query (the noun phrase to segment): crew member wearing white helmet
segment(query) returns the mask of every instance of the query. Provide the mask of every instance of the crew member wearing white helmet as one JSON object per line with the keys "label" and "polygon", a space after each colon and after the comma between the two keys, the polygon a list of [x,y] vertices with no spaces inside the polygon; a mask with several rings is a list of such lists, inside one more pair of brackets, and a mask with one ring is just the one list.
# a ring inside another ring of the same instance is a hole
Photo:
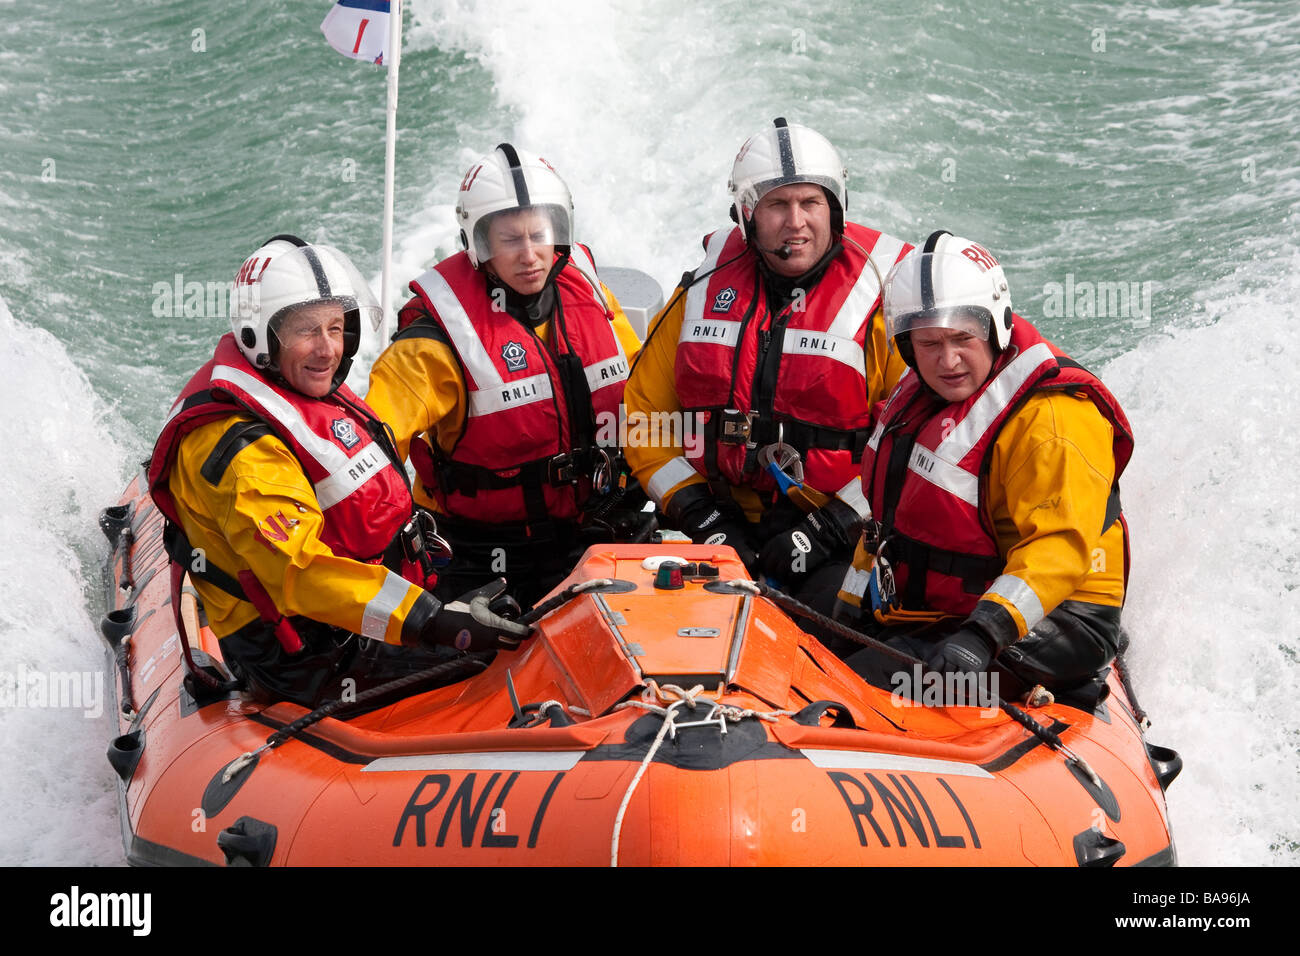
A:
{"label": "crew member wearing white helmet", "polygon": [[[745,142],[736,157],[730,179],[735,226],[706,236],[704,262],[686,278],[655,322],[626,388],[628,414],[691,413],[704,423],[704,439],[690,452],[682,445],[626,449],[627,458],[641,484],[665,512],[670,523],[697,542],[733,546],[753,574],[810,596],[812,588],[833,598],[867,511],[860,484],[860,463],[868,434],[871,406],[886,396],[905,366],[889,353],[878,307],[884,275],[911,246],[882,232],[846,221],[846,171],[837,150],[817,132],[780,118]],[[815,587],[814,574],[833,584]]]}
{"label": "crew member wearing white helmet", "polygon": [[589,250],[573,240],[573,205],[567,185],[545,159],[504,142],[469,168],[459,187],[456,212],[464,248],[410,283],[414,296],[399,313],[399,331],[372,368],[367,401],[394,430],[399,456],[409,456],[417,474],[415,501],[433,509],[457,556],[438,587],[441,594],[507,574],[514,594],[527,606],[543,596],[569,572],[594,505],[615,500],[618,418],[629,365],[641,343],[612,294],[599,280]]}
{"label": "crew member wearing white helmet", "polygon": [[429,592],[449,554],[431,519],[412,504],[404,468],[378,418],[343,382],[360,339],[362,317],[377,317],[379,306],[350,260],[335,248],[277,235],[245,261],[235,280],[231,333],[221,337],[213,358],[190,380],[170,412],[149,464],[150,492],[169,523],[166,537],[173,560],[173,600],[178,601],[182,573],[189,570],[226,662],[258,698],[288,699],[310,707],[433,665],[447,656],[426,649],[440,645],[477,650],[516,646],[530,629],[499,615],[504,581],[444,606]]}
{"label": "crew member wearing white helmet", "polygon": [[1131,427],[1117,401],[1097,378],[1048,341],[1027,321],[1013,313],[1005,272],[991,253],[981,245],[940,230],[898,264],[887,280],[884,307],[889,335],[913,372],[904,376],[878,419],[863,462],[863,483],[873,514],[839,598],[860,607],[895,645],[908,650],[939,672],[984,672],[996,658],[1004,698],[1035,684],[1094,700],[1105,694],[1101,671],[1120,649],[1120,616],[1128,568],[1127,529],[1119,508],[1118,480],[1133,450]]}

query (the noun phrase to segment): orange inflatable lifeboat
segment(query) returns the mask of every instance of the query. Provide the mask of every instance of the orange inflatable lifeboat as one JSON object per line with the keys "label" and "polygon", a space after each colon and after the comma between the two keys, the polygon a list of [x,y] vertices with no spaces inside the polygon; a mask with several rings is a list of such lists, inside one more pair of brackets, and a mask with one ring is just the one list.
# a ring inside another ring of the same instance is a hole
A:
{"label": "orange inflatable lifeboat", "polygon": [[[1147,865],[1175,863],[1163,791],[1180,767],[1176,753],[1146,744],[1138,709],[1114,675],[1109,699],[1092,713],[1051,702],[1019,709],[1024,724],[1000,708],[922,706],[867,684],[744,579],[745,571],[731,550],[689,545],[611,546],[589,549],[522,650],[501,654],[471,677],[355,716],[308,721],[301,706],[254,704],[234,693],[211,699],[191,694],[181,640],[199,663],[220,658],[216,640],[205,627],[178,634],[169,599],[161,520],[138,479],[100,521],[110,539],[110,612],[103,624],[115,678],[118,729],[108,754],[120,780],[122,828],[128,861],[138,864],[365,865]],[[654,567],[667,554],[687,568]]]}

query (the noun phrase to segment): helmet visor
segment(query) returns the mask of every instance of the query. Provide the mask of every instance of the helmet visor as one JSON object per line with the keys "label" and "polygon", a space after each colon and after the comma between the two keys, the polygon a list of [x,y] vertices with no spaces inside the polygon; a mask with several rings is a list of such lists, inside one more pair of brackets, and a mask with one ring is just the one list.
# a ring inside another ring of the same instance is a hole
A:
{"label": "helmet visor", "polygon": [[795,184],[808,183],[819,186],[826,190],[829,196],[840,202],[840,191],[843,185],[830,176],[808,173],[796,173],[792,175],[770,179],[754,184],[753,188],[753,201],[755,205],[768,193],[780,187]]}
{"label": "helmet visor", "polygon": [[559,205],[548,204],[507,209],[484,217],[475,225],[473,241],[475,254],[480,262],[486,262],[498,256],[510,256],[525,251],[530,247],[569,246],[571,241],[568,210]]}
{"label": "helmet visor", "polygon": [[893,315],[886,307],[886,319],[887,335],[891,338],[920,329],[931,328],[944,328],[965,332],[982,340],[988,337],[992,317],[985,308],[964,306],[939,307]]}

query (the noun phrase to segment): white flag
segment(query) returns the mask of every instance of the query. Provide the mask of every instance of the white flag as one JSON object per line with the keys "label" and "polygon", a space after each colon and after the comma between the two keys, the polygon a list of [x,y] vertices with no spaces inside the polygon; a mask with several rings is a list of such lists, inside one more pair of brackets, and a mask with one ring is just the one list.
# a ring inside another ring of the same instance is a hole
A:
{"label": "white flag", "polygon": [[390,0],[339,0],[322,21],[321,29],[330,45],[338,52],[350,58],[370,61],[382,65],[386,54],[389,35]]}

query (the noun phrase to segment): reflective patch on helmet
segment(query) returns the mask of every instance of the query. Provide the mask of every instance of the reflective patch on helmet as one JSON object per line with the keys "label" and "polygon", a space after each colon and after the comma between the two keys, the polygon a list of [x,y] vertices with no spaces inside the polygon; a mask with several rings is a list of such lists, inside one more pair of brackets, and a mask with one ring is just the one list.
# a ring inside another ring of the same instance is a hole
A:
{"label": "reflective patch on helmet", "polygon": [[797,549],[806,555],[811,552],[811,544],[809,538],[801,532],[796,531],[792,533],[791,538],[792,542]]}
{"label": "reflective patch on helmet", "polygon": [[737,291],[731,287],[727,287],[717,293],[711,311],[715,313],[725,313],[729,311],[737,296]]}
{"label": "reflective patch on helmet", "polygon": [[353,423],[350,419],[336,419],[331,424],[331,429],[335,437],[347,449],[353,448],[360,440]]}
{"label": "reflective patch on helmet", "polygon": [[503,348],[501,354],[509,372],[523,371],[527,366],[527,352],[518,342],[510,341]]}
{"label": "reflective patch on helmet", "polygon": [[454,645],[457,649],[466,650],[470,647],[471,639],[470,630],[463,628],[456,635],[454,641]]}
{"label": "reflective patch on helmet", "polygon": [[727,536],[725,533],[719,532],[707,538],[704,543],[708,545],[716,545],[723,544],[727,541]]}

